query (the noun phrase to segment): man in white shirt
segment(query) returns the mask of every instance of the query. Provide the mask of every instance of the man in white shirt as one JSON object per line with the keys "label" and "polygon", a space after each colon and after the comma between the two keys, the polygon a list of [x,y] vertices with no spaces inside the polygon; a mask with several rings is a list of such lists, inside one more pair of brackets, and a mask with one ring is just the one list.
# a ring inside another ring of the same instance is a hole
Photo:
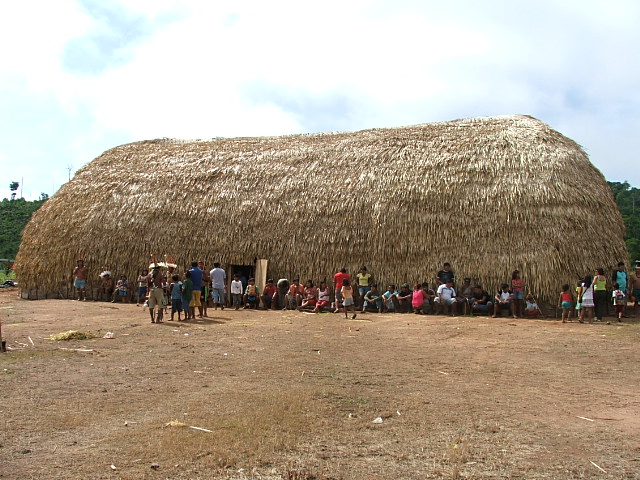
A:
{"label": "man in white shirt", "polygon": [[439,313],[442,314],[450,313],[455,316],[457,312],[457,308],[456,293],[453,287],[453,279],[449,278],[446,283],[440,285],[437,290],[437,296],[434,300],[435,304],[439,306]]}

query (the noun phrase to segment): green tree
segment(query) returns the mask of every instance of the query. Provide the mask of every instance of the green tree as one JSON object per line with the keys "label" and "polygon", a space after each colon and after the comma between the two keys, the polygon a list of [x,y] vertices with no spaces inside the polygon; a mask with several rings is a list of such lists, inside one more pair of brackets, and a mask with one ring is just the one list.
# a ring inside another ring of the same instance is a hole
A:
{"label": "green tree", "polygon": [[633,265],[636,261],[640,260],[640,189],[630,186],[628,182],[608,182],[611,188],[613,195],[626,227],[625,240],[630,257],[629,264]]}
{"label": "green tree", "polygon": [[19,187],[19,183],[14,181],[10,183],[10,189],[12,193],[11,196],[11,200],[15,200],[15,198],[17,194],[17,190]]}

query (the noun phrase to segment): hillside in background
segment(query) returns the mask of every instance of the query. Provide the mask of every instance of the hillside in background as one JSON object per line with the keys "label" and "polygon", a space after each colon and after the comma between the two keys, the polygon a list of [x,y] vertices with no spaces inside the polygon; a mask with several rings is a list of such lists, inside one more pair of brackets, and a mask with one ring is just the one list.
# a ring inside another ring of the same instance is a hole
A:
{"label": "hillside in background", "polygon": [[0,258],[9,259],[15,259],[20,244],[22,231],[35,211],[49,198],[43,194],[39,200],[31,201],[27,201],[23,198],[11,199],[4,198],[0,204]]}
{"label": "hillside in background", "polygon": [[[21,233],[32,215],[48,198],[46,194],[42,194],[39,200],[27,201],[22,198],[12,199],[4,198],[0,204],[0,258],[14,259],[17,253],[21,239]],[[608,182],[612,190],[616,202],[626,226],[625,240],[629,253],[629,265],[632,266],[636,260],[640,260],[640,188],[632,187],[626,182]],[[606,231],[601,233],[606,236]]]}
{"label": "hillside in background", "polygon": [[[631,186],[626,182],[621,183],[617,182],[608,182],[612,190],[616,203],[625,223],[626,228],[625,239],[629,255],[630,265],[634,265],[636,261],[640,261],[640,189]],[[601,233],[606,236],[606,231]]]}

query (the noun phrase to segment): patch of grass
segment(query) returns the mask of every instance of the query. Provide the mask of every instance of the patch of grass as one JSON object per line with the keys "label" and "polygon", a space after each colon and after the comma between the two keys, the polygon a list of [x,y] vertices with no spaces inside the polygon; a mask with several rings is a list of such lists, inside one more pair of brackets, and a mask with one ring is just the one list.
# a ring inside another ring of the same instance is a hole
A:
{"label": "patch of grass", "polygon": [[[319,412],[311,412],[313,405],[311,393],[304,389],[270,394],[258,394],[235,402],[235,410],[228,414],[215,413],[213,409],[208,413],[208,405],[201,405],[187,417],[178,421],[187,425],[174,427],[163,424],[129,431],[121,440],[131,458],[152,458],[160,452],[171,457],[170,462],[196,462],[202,468],[245,468],[280,463],[287,452],[294,451],[303,438],[315,429],[310,419],[317,416]],[[214,433],[193,429],[188,426],[206,428]]]}

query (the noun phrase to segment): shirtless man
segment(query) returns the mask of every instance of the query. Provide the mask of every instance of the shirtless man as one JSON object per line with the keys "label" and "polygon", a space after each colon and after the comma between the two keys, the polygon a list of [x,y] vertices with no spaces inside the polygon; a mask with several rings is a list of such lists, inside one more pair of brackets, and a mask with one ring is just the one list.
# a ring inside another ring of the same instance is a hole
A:
{"label": "shirtless man", "polygon": [[637,308],[640,298],[640,266],[636,266],[635,271],[630,278],[630,282],[632,291],[632,294],[634,298],[634,305],[633,312],[635,317]]}
{"label": "shirtless man", "polygon": [[[154,267],[149,277],[149,296],[148,305],[152,324],[153,323],[161,323],[163,316],[164,299],[163,284],[163,276],[158,265],[154,263]],[[153,316],[156,304],[158,307],[157,319]]]}
{"label": "shirtless man", "polygon": [[86,283],[88,276],[88,270],[84,263],[83,259],[77,259],[77,266],[73,269],[74,283],[74,287],[76,288],[78,295],[78,301],[86,301]]}

